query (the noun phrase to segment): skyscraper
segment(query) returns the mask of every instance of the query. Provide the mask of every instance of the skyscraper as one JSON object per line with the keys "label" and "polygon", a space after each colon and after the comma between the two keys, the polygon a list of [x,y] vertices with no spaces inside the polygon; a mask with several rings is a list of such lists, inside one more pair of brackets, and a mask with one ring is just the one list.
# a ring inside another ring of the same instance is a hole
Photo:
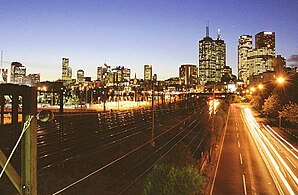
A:
{"label": "skyscraper", "polygon": [[131,78],[131,70],[129,68],[125,68],[122,70],[123,78],[123,82],[129,82]]}
{"label": "skyscraper", "polygon": [[113,83],[116,84],[114,83],[123,84],[128,84],[126,83],[130,82],[130,76],[131,72],[129,68],[125,68],[124,66],[117,66],[117,67],[112,69],[112,71],[114,75],[114,79]]}
{"label": "skyscraper", "polygon": [[0,67],[0,83],[3,82],[3,83],[7,83],[8,82],[7,77],[8,79],[8,69],[3,67]]}
{"label": "skyscraper", "polygon": [[251,76],[258,75],[264,72],[269,71],[273,71],[274,69],[273,61],[275,56],[275,32],[260,32],[255,35],[255,48],[252,48],[252,35],[244,35],[240,36],[238,44],[238,79],[243,80],[246,85],[249,84],[249,77]]}
{"label": "skyscraper", "polygon": [[144,81],[151,81],[152,79],[152,65],[144,65]]}
{"label": "skyscraper", "polygon": [[256,75],[258,75],[264,72],[269,71],[273,71],[273,60],[275,56],[275,33],[273,32],[261,32],[255,35],[255,49],[248,53],[249,71],[249,76]]}
{"label": "skyscraper", "polygon": [[11,65],[11,74],[10,81],[11,83],[22,84],[24,79],[26,75],[26,67],[24,66],[19,62],[12,62]]}
{"label": "skyscraper", "polygon": [[196,65],[192,64],[184,64],[180,66],[179,71],[179,76],[181,83],[182,84],[186,86],[196,86],[194,85],[198,84],[198,67]]}
{"label": "skyscraper", "polygon": [[252,51],[252,36],[250,35],[241,35],[238,42],[238,79],[241,80],[246,84],[248,84],[249,70],[248,54]]}
{"label": "skyscraper", "polygon": [[37,74],[28,74],[26,77],[24,84],[32,86],[36,86],[39,82],[40,84],[40,73],[35,73]]}
{"label": "skyscraper", "polygon": [[84,71],[85,70],[80,69],[78,70],[77,71],[77,83],[84,83],[85,82]]}
{"label": "skyscraper", "polygon": [[207,26],[206,29],[206,37],[199,41],[199,76],[200,84],[204,85],[208,82],[215,82],[217,83],[221,81],[221,78],[223,74],[224,69],[226,65],[226,46],[224,40],[222,40],[219,31],[218,33],[218,37],[215,41],[210,37],[209,36],[209,26]]}
{"label": "skyscraper", "polygon": [[264,72],[269,71],[273,71],[273,60],[275,56],[275,52],[274,50],[269,48],[264,47],[262,48],[256,48],[252,50],[252,51],[248,53],[249,71],[249,76],[256,75],[258,75]]}
{"label": "skyscraper", "polygon": [[98,81],[102,81],[103,77],[103,71],[104,73],[103,68],[104,67],[100,66],[98,67],[97,68],[97,79]]}
{"label": "skyscraper", "polygon": [[62,80],[64,84],[69,84],[72,80],[72,70],[70,66],[69,65],[69,58],[62,58]]}
{"label": "skyscraper", "polygon": [[266,48],[271,49],[275,51],[275,32],[266,32],[262,31],[264,32],[260,32],[255,35],[255,48],[257,49]]}

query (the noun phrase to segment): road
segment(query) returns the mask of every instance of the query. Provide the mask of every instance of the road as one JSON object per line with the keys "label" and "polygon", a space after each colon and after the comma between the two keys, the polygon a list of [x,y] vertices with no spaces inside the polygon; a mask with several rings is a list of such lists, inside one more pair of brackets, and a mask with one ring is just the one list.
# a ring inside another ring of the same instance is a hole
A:
{"label": "road", "polygon": [[297,170],[296,165],[298,165],[297,156],[297,149],[267,125],[257,123],[252,112],[246,105],[236,104],[232,104],[231,108],[224,140],[221,150],[221,154],[215,175],[213,186],[210,194],[294,194],[298,192],[297,183]]}

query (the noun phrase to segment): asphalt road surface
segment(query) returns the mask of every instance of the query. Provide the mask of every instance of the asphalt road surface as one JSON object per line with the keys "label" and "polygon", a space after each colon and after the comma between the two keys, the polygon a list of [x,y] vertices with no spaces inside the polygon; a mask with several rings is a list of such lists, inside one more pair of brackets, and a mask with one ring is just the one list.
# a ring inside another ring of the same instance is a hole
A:
{"label": "asphalt road surface", "polygon": [[[271,164],[264,160],[265,156],[260,148],[257,144],[249,128],[249,123],[250,123],[245,114],[245,105],[236,104],[232,104],[228,121],[227,129],[226,131],[218,166],[215,174],[215,178],[211,193],[216,195],[221,194],[281,194],[280,190],[276,186],[277,181],[273,179],[275,176],[272,177],[273,171],[269,168]],[[281,187],[282,191],[283,187]]]}

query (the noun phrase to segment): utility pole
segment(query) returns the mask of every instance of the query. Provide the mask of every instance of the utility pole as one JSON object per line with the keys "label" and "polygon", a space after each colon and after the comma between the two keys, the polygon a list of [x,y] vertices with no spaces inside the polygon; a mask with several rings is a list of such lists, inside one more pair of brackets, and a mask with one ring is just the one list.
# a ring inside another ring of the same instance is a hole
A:
{"label": "utility pole", "polygon": [[107,94],[107,90],[106,85],[104,85],[104,89],[103,94],[104,92],[103,97],[103,110],[105,113],[106,109],[106,104]]}
{"label": "utility pole", "polygon": [[154,80],[152,80],[152,133],[151,146],[153,147],[155,146],[154,133],[155,129],[154,128],[154,119],[155,121],[154,116]]}

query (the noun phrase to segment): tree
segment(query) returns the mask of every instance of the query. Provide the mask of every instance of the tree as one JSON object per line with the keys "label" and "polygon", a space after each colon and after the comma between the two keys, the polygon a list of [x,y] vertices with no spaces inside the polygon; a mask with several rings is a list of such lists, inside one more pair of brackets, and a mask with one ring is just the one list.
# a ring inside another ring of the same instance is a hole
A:
{"label": "tree", "polygon": [[287,104],[284,106],[282,111],[280,112],[279,113],[279,117],[281,117],[285,119],[285,120],[291,122],[289,123],[294,123],[298,124],[298,105],[296,103],[290,102],[291,103]]}
{"label": "tree", "polygon": [[264,100],[261,95],[256,95],[254,96],[253,97],[251,103],[251,104],[255,109],[260,110],[262,109],[262,106],[264,102]]}
{"label": "tree", "polygon": [[191,166],[180,168],[174,167],[164,164],[155,165],[152,171],[148,176],[145,182],[144,193],[146,195],[170,195],[174,194],[179,195],[191,195],[199,192],[198,189],[202,189],[204,184],[204,180],[202,176],[198,174],[198,169]]}
{"label": "tree", "polygon": [[164,158],[162,162],[165,164],[175,167],[180,167],[195,166],[195,160],[192,156],[191,152],[190,151],[184,144],[180,143]]}
{"label": "tree", "polygon": [[192,154],[189,150],[184,144],[180,143],[164,158],[160,164],[154,166],[154,167],[147,177],[144,184],[144,189],[143,193],[146,195],[170,195],[174,194],[181,195],[186,195],[190,194],[201,193],[204,185],[204,178],[199,174],[199,170],[196,166],[195,160],[192,156]]}
{"label": "tree", "polygon": [[278,112],[280,108],[280,99],[278,95],[274,93],[275,94],[270,95],[265,101],[263,107],[263,112],[268,116],[277,116]]}

